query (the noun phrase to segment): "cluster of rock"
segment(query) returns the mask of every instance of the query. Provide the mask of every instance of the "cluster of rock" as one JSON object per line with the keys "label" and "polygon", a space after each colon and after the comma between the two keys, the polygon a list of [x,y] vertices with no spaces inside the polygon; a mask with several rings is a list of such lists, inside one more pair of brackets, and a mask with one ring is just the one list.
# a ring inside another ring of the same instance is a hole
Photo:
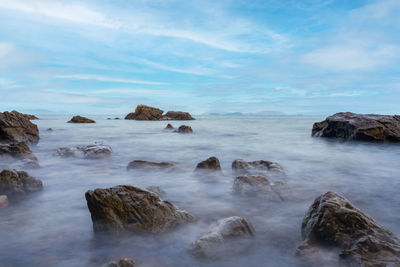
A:
{"label": "cluster of rock", "polygon": [[30,120],[22,116],[15,113],[5,112],[0,113],[0,142],[7,143],[24,142],[37,143],[39,140],[39,131],[37,125],[33,124]]}
{"label": "cluster of rock", "polygon": [[111,155],[112,153],[112,148],[108,145],[107,145],[100,143],[94,143],[94,144],[72,147],[62,147],[58,149],[57,148],[56,154],[57,156],[66,158],[71,157],[80,156],[84,158],[91,159],[98,159],[107,157]]}
{"label": "cluster of rock", "polygon": [[188,112],[174,111],[169,111],[165,114],[163,115],[164,111],[160,109],[144,105],[138,105],[133,113],[129,113],[125,118],[127,120],[151,120],[155,121],[166,120],[194,120],[194,119]]}
{"label": "cluster of rock", "polygon": [[82,116],[76,115],[78,116],[73,116],[68,123],[97,123],[93,120]]}

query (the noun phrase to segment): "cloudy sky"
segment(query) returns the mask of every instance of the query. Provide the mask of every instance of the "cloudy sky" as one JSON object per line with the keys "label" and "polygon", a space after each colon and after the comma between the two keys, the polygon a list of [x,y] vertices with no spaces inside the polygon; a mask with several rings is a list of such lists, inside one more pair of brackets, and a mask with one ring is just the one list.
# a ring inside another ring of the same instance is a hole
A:
{"label": "cloudy sky", "polygon": [[209,112],[246,112],[279,111],[291,114],[327,114],[340,111],[393,114],[400,112],[400,0],[252,0],[144,0],[86,1],[34,0],[0,0],[0,110],[16,109],[23,111],[47,110],[60,113],[105,114],[125,114],[141,103],[171,110],[185,110],[197,114]]}

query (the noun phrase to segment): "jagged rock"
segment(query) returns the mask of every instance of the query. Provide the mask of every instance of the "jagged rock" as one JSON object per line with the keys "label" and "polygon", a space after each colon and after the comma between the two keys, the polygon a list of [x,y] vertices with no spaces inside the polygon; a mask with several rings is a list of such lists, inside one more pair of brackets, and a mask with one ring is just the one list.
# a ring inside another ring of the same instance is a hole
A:
{"label": "jagged rock", "polygon": [[2,208],[7,207],[9,203],[8,201],[8,197],[5,195],[0,195],[0,208]]}
{"label": "jagged rock", "polygon": [[24,142],[17,142],[19,143],[5,144],[0,144],[0,156],[8,156],[16,158],[25,159],[37,160],[37,159],[32,153],[28,145]]}
{"label": "jagged rock", "polygon": [[186,112],[176,111],[168,111],[164,116],[171,120],[194,120],[194,118],[189,114],[191,113]]}
{"label": "jagged rock", "polygon": [[101,144],[92,144],[90,145],[82,146],[78,146],[77,148],[78,150],[83,152],[85,158],[93,159],[97,159],[106,157],[111,155],[112,151],[111,147],[107,145]]}
{"label": "jagged rock", "polygon": [[60,147],[62,148],[58,148],[56,152],[56,155],[62,157],[71,157],[75,156],[76,149],[71,148],[67,147]]}
{"label": "jagged rock", "polygon": [[164,197],[166,194],[166,192],[158,186],[150,186],[145,189],[156,194],[160,197]]}
{"label": "jagged rock", "polygon": [[246,247],[247,247],[245,243],[241,244],[239,242],[244,240],[247,241],[255,236],[255,231],[251,223],[244,218],[235,216],[219,220],[211,226],[209,232],[192,243],[191,251],[195,256],[205,258],[214,259],[221,258],[228,255],[239,253]]}
{"label": "jagged rock", "polygon": [[284,195],[288,190],[287,186],[284,182],[280,181],[273,182],[269,181],[266,177],[262,176],[239,176],[235,179],[233,187],[234,192],[240,195],[247,196],[254,196],[263,197],[275,201],[280,201],[284,200]]}
{"label": "jagged rock", "polygon": [[341,113],[337,113],[331,116],[327,117],[324,121],[320,122],[314,123],[312,131],[312,136],[318,137],[337,138],[348,140],[373,141],[384,142],[400,142],[400,116],[396,115],[359,114],[347,112],[343,112]]}
{"label": "jagged rock", "polygon": [[22,116],[12,113],[8,112],[0,113],[0,142],[7,142],[11,143],[18,142],[28,142],[37,143],[39,140],[39,132],[38,127],[29,120]]}
{"label": "jagged rock", "polygon": [[205,170],[216,171],[220,171],[221,169],[220,163],[217,157],[211,157],[197,164],[196,170]]}
{"label": "jagged rock", "polygon": [[95,232],[111,232],[118,233],[127,231],[130,232],[144,232],[157,233],[164,232],[181,224],[185,224],[194,220],[193,216],[184,211],[177,208],[169,202],[160,200],[159,196],[155,194],[133,186],[122,185],[106,189],[97,189],[93,191],[87,191],[85,195],[88,207],[90,211],[94,229]]}
{"label": "jagged rock", "polygon": [[35,116],[36,115],[25,114],[21,113],[15,110],[11,111],[11,113],[24,117],[29,120],[37,120],[40,119]]}
{"label": "jagged rock", "polygon": [[175,167],[175,164],[170,162],[153,162],[142,160],[134,160],[129,163],[127,167],[127,170],[136,169],[145,169],[149,168],[160,169],[167,169]]}
{"label": "jagged rock", "polygon": [[79,116],[73,116],[70,121],[67,122],[69,123],[95,123],[95,121],[91,119],[81,116],[77,115]]}
{"label": "jagged rock", "polygon": [[156,108],[144,105],[138,105],[136,108],[134,113],[129,113],[125,118],[125,119],[130,120],[159,120],[162,118],[163,110]]}
{"label": "jagged rock", "polygon": [[237,159],[232,162],[232,167],[233,171],[237,174],[243,175],[250,174],[256,174],[275,173],[279,173],[283,174],[283,168],[277,163],[269,161],[262,160],[250,162],[245,162],[245,161],[241,159]]}
{"label": "jagged rock", "polygon": [[164,128],[170,130],[175,129],[171,124],[166,124],[168,125]]}
{"label": "jagged rock", "polygon": [[134,267],[135,265],[134,260],[130,258],[123,258],[118,261],[119,262],[113,261],[108,263],[103,267]]}
{"label": "jagged rock", "polygon": [[189,133],[193,133],[193,131],[191,127],[190,126],[182,125],[174,132],[182,133],[186,133],[185,134]]}
{"label": "jagged rock", "polygon": [[302,222],[302,236],[304,241],[298,248],[298,254],[308,259],[323,262],[324,258],[317,260],[319,248],[336,248],[342,250],[340,254],[340,263],[350,266],[400,266],[400,240],[390,231],[380,226],[371,218],[355,207],[345,198],[335,193],[327,192],[317,198],[309,209]]}
{"label": "jagged rock", "polygon": [[0,174],[0,194],[5,194],[11,198],[15,196],[22,196],[34,192],[42,190],[43,186],[42,182],[38,179],[31,177],[27,173],[23,171],[19,171],[3,170]]}

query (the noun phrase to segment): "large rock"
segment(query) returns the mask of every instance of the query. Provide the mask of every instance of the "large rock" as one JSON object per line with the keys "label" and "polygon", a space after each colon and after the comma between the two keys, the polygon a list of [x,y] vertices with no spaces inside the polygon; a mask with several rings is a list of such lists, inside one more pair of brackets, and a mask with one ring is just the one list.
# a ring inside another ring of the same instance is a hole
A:
{"label": "large rock", "polygon": [[34,192],[42,190],[43,186],[42,182],[38,179],[31,177],[27,173],[23,171],[19,171],[3,170],[0,174],[0,194],[5,194],[10,197],[21,196]]}
{"label": "large rock", "polygon": [[97,159],[107,157],[111,155],[112,151],[111,147],[109,145],[99,144],[96,143],[94,144],[83,146],[78,146],[77,149],[82,152],[83,152],[85,158],[92,159]]}
{"label": "large rock", "polygon": [[34,115],[26,114],[21,113],[15,110],[14,110],[12,111],[11,112],[11,113],[24,117],[29,120],[38,120],[39,118]]}
{"label": "large rock", "polygon": [[0,142],[6,142],[10,143],[19,142],[28,142],[37,143],[39,140],[39,131],[37,125],[33,124],[31,121],[24,117],[13,113],[8,112],[0,113]]}
{"label": "large rock", "polygon": [[383,142],[400,142],[400,116],[396,115],[359,114],[347,112],[337,113],[331,116],[327,117],[324,121],[320,122],[314,123],[311,136],[333,138],[340,138],[346,140],[374,141]]}
{"label": "large rock", "polygon": [[138,169],[146,169],[150,168],[155,169],[169,169],[175,167],[175,164],[170,162],[153,162],[142,160],[134,160],[129,163],[127,167],[127,170]]}
{"label": "large rock", "polygon": [[112,261],[103,266],[105,267],[134,267],[135,265],[134,260],[130,258],[123,258],[118,261]]}
{"label": "large rock", "polygon": [[219,220],[211,226],[208,232],[192,243],[191,251],[195,256],[212,259],[221,258],[228,255],[235,254],[242,251],[246,246],[245,242],[242,244],[238,243],[242,240],[248,241],[255,236],[255,231],[251,223],[244,218],[235,216]]}
{"label": "large rock", "polygon": [[235,173],[240,175],[255,174],[263,174],[267,173],[271,174],[273,173],[282,174],[284,173],[283,169],[278,163],[269,161],[262,160],[250,162],[247,162],[241,159],[237,159],[232,162],[232,168]]}
{"label": "large rock", "polygon": [[191,113],[186,112],[176,111],[169,111],[163,116],[171,120],[194,120],[194,118],[189,114]]}
{"label": "large rock", "polygon": [[185,134],[192,133],[193,133],[193,131],[191,127],[190,126],[182,125],[178,128],[179,129],[174,131],[176,132]]}
{"label": "large rock", "polygon": [[218,158],[214,157],[211,157],[197,164],[196,170],[202,170],[215,171],[219,171],[221,170],[221,166],[219,161]]}
{"label": "large rock", "polygon": [[284,200],[284,195],[288,190],[287,186],[283,181],[278,181],[272,182],[263,176],[239,176],[235,178],[233,188],[234,192],[240,195],[245,196],[249,196],[254,197],[252,196],[262,197],[274,201],[280,201]]}
{"label": "large rock", "polygon": [[87,191],[85,195],[88,207],[90,211],[94,229],[95,232],[111,232],[118,233],[127,231],[130,232],[142,232],[159,233],[194,220],[192,216],[185,211],[178,209],[174,205],[167,201],[161,201],[158,195],[133,186],[122,185],[106,189],[97,189],[93,191]]}
{"label": "large rock", "polygon": [[138,105],[136,108],[134,113],[129,113],[125,118],[125,119],[130,120],[161,120],[162,118],[163,110],[156,108],[144,105]]}
{"label": "large rock", "polygon": [[73,116],[70,121],[67,122],[69,123],[95,123],[95,121],[91,119],[81,116],[77,115],[78,116]]}
{"label": "large rock", "polygon": [[16,158],[25,159],[37,160],[37,159],[32,153],[28,145],[24,142],[17,142],[19,143],[5,144],[0,144],[0,156],[8,156]]}
{"label": "large rock", "polygon": [[7,207],[9,203],[8,201],[8,197],[5,195],[0,195],[0,208],[2,208]]}
{"label": "large rock", "polygon": [[[304,240],[302,244],[298,247],[298,253],[306,258],[314,260],[318,258],[319,248],[336,248],[341,250],[340,257],[341,263],[351,266],[400,266],[400,241],[393,233],[379,225],[371,218],[355,207],[345,198],[335,193],[328,192],[316,199],[305,216],[302,223],[302,236]],[[319,262],[323,261],[324,257],[321,258]]]}

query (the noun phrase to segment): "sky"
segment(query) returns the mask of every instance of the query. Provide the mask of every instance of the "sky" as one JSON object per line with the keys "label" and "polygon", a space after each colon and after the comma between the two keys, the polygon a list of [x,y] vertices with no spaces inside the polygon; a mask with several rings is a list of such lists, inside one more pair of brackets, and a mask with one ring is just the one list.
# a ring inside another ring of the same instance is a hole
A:
{"label": "sky", "polygon": [[137,104],[146,104],[166,110],[184,110],[194,114],[239,112],[250,113],[273,111],[291,114],[329,114],[342,111],[365,113],[400,114],[400,0],[251,0],[124,0],[104,1],[86,0],[80,1],[42,0],[0,0],[0,110],[16,109],[23,112],[41,112],[93,114],[124,114],[133,111]]}

